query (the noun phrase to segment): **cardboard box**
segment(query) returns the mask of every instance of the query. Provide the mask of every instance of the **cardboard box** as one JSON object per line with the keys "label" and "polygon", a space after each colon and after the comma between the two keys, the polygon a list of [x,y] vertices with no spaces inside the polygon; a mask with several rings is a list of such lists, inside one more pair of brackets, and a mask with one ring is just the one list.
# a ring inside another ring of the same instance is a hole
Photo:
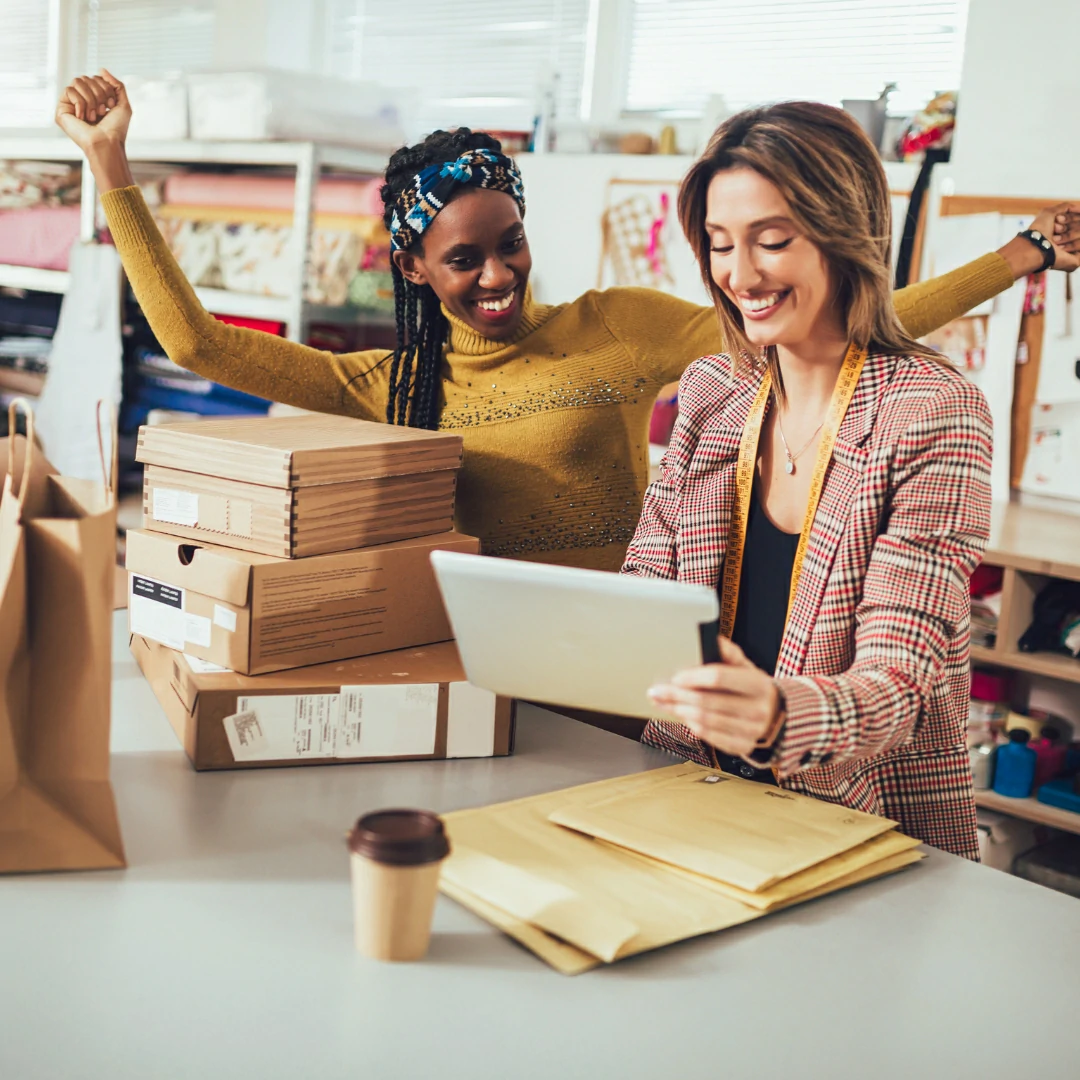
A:
{"label": "cardboard box", "polygon": [[255,677],[207,670],[206,664],[135,635],[130,648],[196,770],[370,761],[505,756],[513,752],[516,703],[467,684],[454,642]]}
{"label": "cardboard box", "polygon": [[136,458],[144,464],[144,511],[146,523],[157,531],[283,558],[293,558],[377,545],[452,529],[456,478],[462,455],[462,436],[315,414],[302,416],[224,418],[140,428]]}
{"label": "cardboard box", "polygon": [[449,640],[453,636],[429,560],[434,549],[478,553],[479,540],[453,532],[407,540],[371,548],[295,560],[281,559],[224,547],[183,541],[171,535],[132,529],[127,533],[126,564],[129,574],[129,615],[131,632],[233,671],[254,675]]}

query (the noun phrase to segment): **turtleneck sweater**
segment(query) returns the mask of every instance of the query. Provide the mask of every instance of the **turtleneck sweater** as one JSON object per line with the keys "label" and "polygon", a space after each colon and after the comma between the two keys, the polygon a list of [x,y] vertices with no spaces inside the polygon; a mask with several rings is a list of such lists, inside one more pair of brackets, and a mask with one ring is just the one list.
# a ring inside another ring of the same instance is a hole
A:
{"label": "turtleneck sweater", "polygon": [[[648,423],[657,393],[698,357],[721,351],[715,312],[653,289],[617,288],[586,293],[573,302],[555,306],[536,304],[527,289],[521,323],[510,341],[490,341],[447,312],[451,330],[443,362],[440,429],[462,434],[465,460],[458,482],[456,525],[462,531],[480,538],[485,554],[617,571],[637,522],[648,477]],[[225,385],[298,408],[385,421],[390,358],[384,349],[337,355],[273,336],[220,323],[204,310],[171,253],[137,186],[110,191],[101,196],[111,232],[134,292],[158,341],[174,363]],[[1013,280],[1004,259],[990,254],[946,276],[895,293],[897,313],[911,335],[919,337],[1008,287]]]}

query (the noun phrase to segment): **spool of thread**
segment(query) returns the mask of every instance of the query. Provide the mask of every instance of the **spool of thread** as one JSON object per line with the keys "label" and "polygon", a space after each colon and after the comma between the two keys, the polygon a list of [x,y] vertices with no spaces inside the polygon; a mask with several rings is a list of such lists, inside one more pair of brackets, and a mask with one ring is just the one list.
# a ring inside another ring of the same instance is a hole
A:
{"label": "spool of thread", "polygon": [[1025,730],[1031,740],[1040,736],[1043,725],[1043,721],[1037,718],[1028,716],[1011,710],[1005,719],[1004,728],[1006,736],[1014,730]]}

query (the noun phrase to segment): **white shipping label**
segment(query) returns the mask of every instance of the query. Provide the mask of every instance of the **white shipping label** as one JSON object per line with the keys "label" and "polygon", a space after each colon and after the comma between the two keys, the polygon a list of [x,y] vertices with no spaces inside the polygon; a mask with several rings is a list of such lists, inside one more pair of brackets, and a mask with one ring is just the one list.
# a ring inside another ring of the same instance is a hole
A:
{"label": "white shipping label", "polygon": [[435,751],[439,684],[342,686],[341,691],[342,705],[337,757],[379,757],[429,756]]}
{"label": "white shipping label", "polygon": [[185,653],[184,658],[190,669],[195,673],[204,674],[231,673],[231,670],[200,658]]}
{"label": "white shipping label", "polygon": [[450,758],[467,757],[491,757],[494,753],[496,709],[496,696],[493,692],[476,687],[467,682],[454,682],[449,689],[446,757]]}
{"label": "white shipping label", "polygon": [[236,613],[224,607],[219,604],[215,604],[213,620],[214,624],[229,632],[236,632],[237,618]]}
{"label": "white shipping label", "polygon": [[237,713],[253,713],[257,719],[266,742],[256,755],[246,760],[289,760],[334,757],[339,717],[339,694],[317,694],[313,695],[296,695],[240,697],[237,701]]}
{"label": "white shipping label", "polygon": [[184,611],[185,595],[184,590],[141,575],[131,574],[129,582],[129,625],[132,633],[153,640],[173,649],[182,651],[185,644],[186,616]]}
{"label": "white shipping label", "polygon": [[189,527],[196,527],[198,520],[198,495],[174,489],[153,487],[152,492],[152,515],[155,520]]}
{"label": "white shipping label", "polygon": [[268,741],[255,713],[248,711],[225,717],[223,723],[231,750],[235,761],[266,760],[266,752],[268,748]]}
{"label": "white shipping label", "polygon": [[210,647],[212,631],[210,618],[190,613],[185,613],[185,642],[204,647]]}

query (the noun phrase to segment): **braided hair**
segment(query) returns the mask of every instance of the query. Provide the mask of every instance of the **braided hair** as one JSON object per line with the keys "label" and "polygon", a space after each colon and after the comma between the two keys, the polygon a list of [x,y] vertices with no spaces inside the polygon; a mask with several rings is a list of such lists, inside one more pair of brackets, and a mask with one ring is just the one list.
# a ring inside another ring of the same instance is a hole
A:
{"label": "braided hair", "polygon": [[[440,408],[441,363],[449,328],[438,297],[429,284],[417,285],[407,280],[392,259],[396,330],[396,344],[392,360],[386,418],[388,423],[432,430],[438,429]],[[381,195],[384,206],[384,223],[389,230],[397,202],[419,173],[428,166],[456,159],[469,150],[484,149],[501,152],[501,143],[491,136],[460,127],[452,132],[435,131],[417,145],[400,149],[390,158]],[[422,241],[417,241],[408,251],[422,252]]]}

